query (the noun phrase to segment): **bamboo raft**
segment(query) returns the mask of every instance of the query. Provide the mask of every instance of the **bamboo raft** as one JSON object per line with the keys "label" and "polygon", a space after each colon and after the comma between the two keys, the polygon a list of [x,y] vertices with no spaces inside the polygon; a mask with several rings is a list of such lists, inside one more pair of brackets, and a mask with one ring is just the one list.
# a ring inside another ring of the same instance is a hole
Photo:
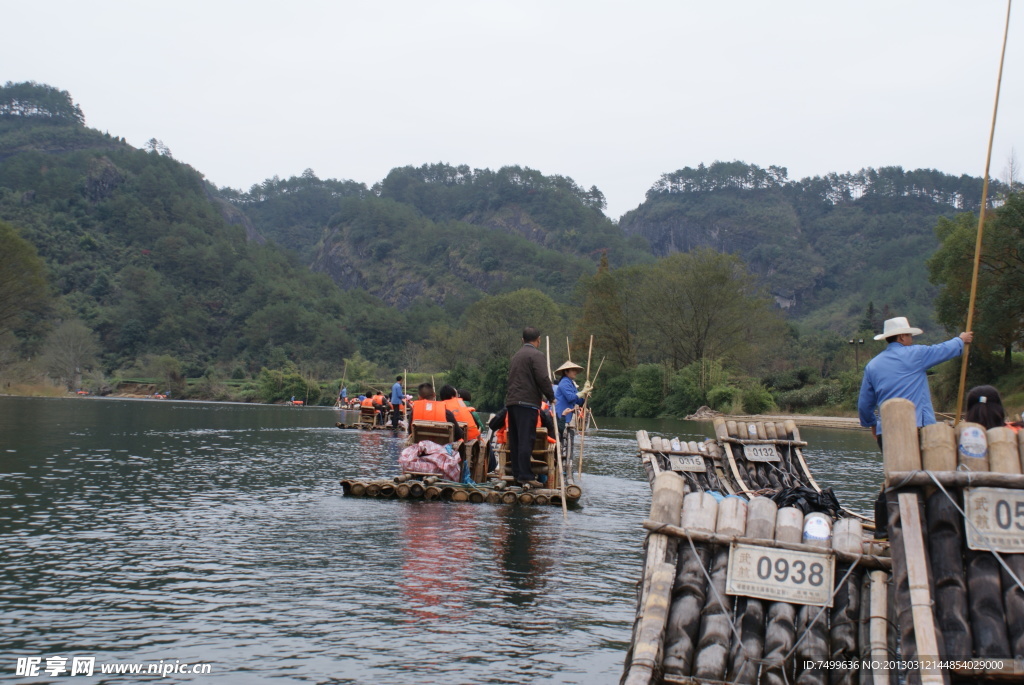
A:
{"label": "bamboo raft", "polygon": [[[729,421],[716,422],[717,440],[697,444],[637,434],[641,461],[652,485],[653,495],[645,546],[643,579],[638,586],[638,610],[621,683],[628,685],[655,683],[888,683],[892,674],[886,669],[896,650],[896,633],[891,628],[890,561],[885,546],[866,538],[861,519],[779,506],[761,493],[786,487],[808,487],[821,492],[799,451],[803,444],[794,423]],[[828,662],[836,668],[824,669],[817,662]]]}
{"label": "bamboo raft", "polygon": [[[420,473],[404,473],[391,479],[366,480],[344,479],[340,481],[344,496],[500,504],[548,505],[563,506],[562,474],[558,467],[554,445],[548,441],[546,429],[538,427],[531,455],[531,470],[536,478],[547,481],[544,488],[529,488],[516,486],[512,473],[507,446],[496,446],[497,470],[488,474],[489,454],[488,441],[480,439],[459,442],[459,454],[474,483],[467,484],[448,481],[434,474]],[[454,441],[452,424],[440,422],[414,421],[408,443],[413,444],[425,439],[443,445]],[[577,506],[582,496],[582,489],[577,483],[566,483],[564,501],[565,506]]]}
{"label": "bamboo raft", "polygon": [[[466,484],[447,481],[435,476],[416,477],[410,474],[403,474],[390,480],[342,480],[341,485],[345,496],[390,499],[501,504],[546,505],[562,506],[560,489],[529,489],[510,486],[501,480],[479,484]],[[575,506],[583,494],[579,485],[567,485],[566,490],[566,505]]]}
{"label": "bamboo raft", "polygon": [[914,404],[906,400],[894,398],[881,406],[887,514],[892,550],[896,610],[903,658],[913,663],[906,673],[907,682],[938,683],[1024,680],[1021,658],[1024,654],[1024,507],[1024,483],[1019,436],[1006,426],[985,430],[981,425],[963,422],[955,428],[943,422],[916,429]]}
{"label": "bamboo raft", "polygon": [[380,412],[376,408],[370,407],[360,407],[357,409],[348,409],[342,410],[342,421],[336,422],[335,426],[340,429],[385,430],[393,430],[389,420],[382,419]]}

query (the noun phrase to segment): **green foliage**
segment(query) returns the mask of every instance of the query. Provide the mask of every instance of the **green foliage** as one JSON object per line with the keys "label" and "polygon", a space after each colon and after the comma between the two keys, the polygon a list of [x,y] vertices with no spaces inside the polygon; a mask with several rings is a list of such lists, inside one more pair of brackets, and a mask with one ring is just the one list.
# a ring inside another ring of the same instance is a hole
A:
{"label": "green foliage", "polygon": [[761,414],[773,408],[775,404],[773,396],[767,388],[760,384],[754,384],[742,391],[742,401],[743,411],[749,414]]}
{"label": "green foliage", "polygon": [[937,219],[967,209],[976,210],[983,179],[951,176],[932,170],[890,167],[790,181],[784,168],[762,168],[737,162],[717,162],[707,167],[687,168],[663,176],[648,192],[645,204],[623,216],[619,224],[627,235],[646,238],[656,256],[705,247],[738,254],[788,313],[810,329],[838,331],[844,335],[859,327],[866,302],[899,307],[899,312],[929,329],[936,290],[928,284],[925,261],[938,245],[932,230]]}
{"label": "green foliage", "polygon": [[73,102],[69,93],[47,85],[37,83],[33,81],[18,83],[8,81],[0,89],[0,117],[17,117],[49,119],[80,125],[84,124],[84,116],[79,106]]}
{"label": "green foliage", "polygon": [[[1008,196],[1004,204],[992,212],[984,230],[976,297],[974,323],[975,341],[972,345],[972,362],[976,372],[986,383],[1001,371],[987,361],[991,351],[1000,350],[1003,354],[1002,372],[1009,369],[1013,348],[1024,339],[1024,320],[1020,315],[1024,302],[1024,267],[1020,257],[1024,248],[1024,196],[1017,193]],[[942,243],[928,264],[933,282],[941,287],[936,304],[937,319],[949,330],[961,330],[967,318],[977,231],[977,217],[964,213],[951,220],[941,220],[935,230]]]}
{"label": "green foliage", "polygon": [[618,374],[613,374],[606,370],[602,370],[600,382],[591,397],[588,404],[596,416],[614,416],[616,407],[619,401],[629,393],[631,384],[631,372],[620,370]]}
{"label": "green foliage", "polygon": [[261,369],[257,379],[259,398],[266,403],[273,403],[287,401],[293,397],[297,400],[302,400],[310,404],[318,403],[322,393],[321,387],[314,381],[307,378],[300,374],[294,365],[287,365],[284,369],[272,370],[265,368]]}
{"label": "green foliage", "polygon": [[734,404],[741,394],[739,389],[731,386],[716,386],[707,392],[707,404],[713,409],[717,411],[730,412]]}
{"label": "green foliage", "polygon": [[840,383],[833,381],[825,381],[814,385],[809,385],[799,389],[777,393],[774,398],[777,405],[787,411],[796,411],[815,407],[836,406],[841,404],[844,400],[843,387]]}
{"label": "green foliage", "polygon": [[46,280],[44,263],[39,257],[34,246],[29,242],[20,237],[14,227],[0,220],[0,335],[18,329],[26,323],[26,317],[40,316],[49,303],[49,289]]}
{"label": "green foliage", "polygon": [[727,385],[731,377],[723,368],[719,361],[707,359],[695,361],[671,376],[669,383],[669,391],[665,401],[666,410],[671,414],[680,418],[692,413],[702,406],[709,405],[709,391],[714,387]]}
{"label": "green foliage", "polygon": [[655,364],[644,364],[635,368],[632,372],[628,394],[620,399],[615,408],[615,416],[632,416],[646,418],[652,418],[657,416],[661,413],[663,400],[665,393],[665,371],[662,366]]}
{"label": "green foliage", "polygon": [[[290,359],[336,367],[361,344],[387,355],[391,345],[400,345],[408,323],[403,315],[392,316],[389,328],[360,325],[364,320],[380,319],[381,302],[360,292],[346,297],[327,277],[310,273],[278,248],[247,241],[242,227],[228,223],[197,172],[169,157],[132,149],[90,130],[51,122],[41,130],[31,117],[0,119],[0,150],[8,155],[0,168],[0,219],[18,225],[23,237],[39,250],[60,305],[79,317],[99,335],[103,365],[108,372],[131,363],[142,355],[171,355],[183,363],[182,373],[201,375],[213,365],[234,363],[252,371]],[[85,132],[89,135],[61,150],[44,154],[20,142],[23,132],[45,148],[57,143],[38,131],[54,132]]]}

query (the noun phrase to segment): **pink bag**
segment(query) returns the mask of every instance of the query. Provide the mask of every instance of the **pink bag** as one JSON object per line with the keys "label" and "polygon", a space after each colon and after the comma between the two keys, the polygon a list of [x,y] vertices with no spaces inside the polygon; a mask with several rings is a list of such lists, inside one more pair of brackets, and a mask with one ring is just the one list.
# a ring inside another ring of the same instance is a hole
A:
{"label": "pink bag", "polygon": [[459,481],[461,460],[456,443],[442,445],[425,440],[407,447],[402,452],[398,460],[403,473],[410,472],[435,474],[452,481]]}

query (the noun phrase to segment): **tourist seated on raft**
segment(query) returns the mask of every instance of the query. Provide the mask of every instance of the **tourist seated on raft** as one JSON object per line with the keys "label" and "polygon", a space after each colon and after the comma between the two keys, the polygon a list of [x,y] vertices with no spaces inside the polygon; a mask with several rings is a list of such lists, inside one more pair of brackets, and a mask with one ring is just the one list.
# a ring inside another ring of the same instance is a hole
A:
{"label": "tourist seated on raft", "polygon": [[[493,430],[492,440],[495,445],[506,445],[508,441],[508,423],[507,408],[502,407],[497,413],[493,414],[487,425]],[[542,409],[538,414],[537,428],[544,427],[547,431],[547,442],[551,444],[555,443],[553,418],[549,410],[550,406],[546,401],[542,401]],[[488,449],[488,471],[494,471],[497,467],[497,460],[492,450]],[[546,483],[546,476],[542,476],[542,480]]]}
{"label": "tourist seated on raft", "polygon": [[967,396],[965,421],[982,425],[986,429],[1007,426],[1016,432],[1020,431],[1020,423],[1008,423],[1005,419],[1005,412],[998,390],[991,385],[983,385],[971,389]]}
{"label": "tourist seated on raft", "polygon": [[465,402],[459,397],[455,388],[449,384],[441,387],[439,399],[445,406],[453,414],[457,421],[466,425],[466,440],[474,440],[479,438],[481,432]]}
{"label": "tourist seated on raft", "polygon": [[457,389],[458,395],[465,403],[471,414],[477,426],[481,433],[484,431],[485,425],[477,411],[472,405],[472,395],[469,390]]}
{"label": "tourist seated on raft", "polygon": [[465,433],[459,425],[454,414],[441,402],[436,400],[433,386],[429,383],[423,383],[418,386],[419,399],[412,402],[411,422],[422,421],[447,422],[454,425],[453,440],[457,441],[465,439]]}

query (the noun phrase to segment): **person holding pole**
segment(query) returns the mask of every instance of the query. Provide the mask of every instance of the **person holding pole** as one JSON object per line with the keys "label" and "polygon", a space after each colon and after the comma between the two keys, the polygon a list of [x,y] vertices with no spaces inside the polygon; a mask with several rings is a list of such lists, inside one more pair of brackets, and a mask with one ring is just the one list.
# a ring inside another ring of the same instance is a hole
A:
{"label": "person holding pole", "polygon": [[393,430],[398,430],[399,419],[404,417],[400,416],[403,405],[405,395],[402,383],[403,378],[400,374],[391,388],[390,404],[392,409],[391,422]]}
{"label": "person holding pole", "polygon": [[913,345],[913,337],[922,333],[921,329],[910,326],[907,317],[897,317],[884,321],[883,333],[875,336],[875,340],[884,340],[888,343],[887,348],[873,358],[865,367],[859,396],[858,409],[861,425],[871,428],[880,448],[882,444],[881,428],[874,410],[888,399],[903,398],[912,401],[916,408],[917,428],[936,422],[929,389],[926,371],[933,366],[961,355],[965,345],[973,341],[973,333],[969,331],[940,344],[932,345]]}
{"label": "person holding pole", "polygon": [[544,354],[539,351],[540,330],[527,326],[522,333],[523,346],[512,356],[508,378],[508,388],[505,403],[508,419],[508,442],[514,477],[517,483],[540,489],[543,485],[535,480],[530,464],[532,451],[541,404],[544,398],[554,402],[554,395]]}
{"label": "person holding pole", "polygon": [[591,392],[590,383],[585,383],[582,389],[578,391],[575,383],[575,378],[584,368],[568,360],[567,362],[554,371],[558,379],[555,388],[555,415],[558,421],[559,432],[564,446],[563,452],[567,454],[571,448],[573,441],[570,431],[574,431],[571,419],[577,406],[583,406],[586,398]]}
{"label": "person holding pole", "polygon": [[[883,333],[875,336],[875,340],[886,340],[888,346],[865,366],[858,403],[858,409],[861,426],[870,427],[881,450],[883,441],[876,409],[891,398],[905,398],[915,403],[917,428],[936,423],[926,372],[931,367],[961,355],[966,344],[973,340],[973,333],[968,331],[937,345],[913,345],[913,336],[923,333],[921,329],[910,326],[907,317],[897,317],[884,321]],[[884,488],[875,503],[875,537],[881,539],[887,536],[887,517]]]}

